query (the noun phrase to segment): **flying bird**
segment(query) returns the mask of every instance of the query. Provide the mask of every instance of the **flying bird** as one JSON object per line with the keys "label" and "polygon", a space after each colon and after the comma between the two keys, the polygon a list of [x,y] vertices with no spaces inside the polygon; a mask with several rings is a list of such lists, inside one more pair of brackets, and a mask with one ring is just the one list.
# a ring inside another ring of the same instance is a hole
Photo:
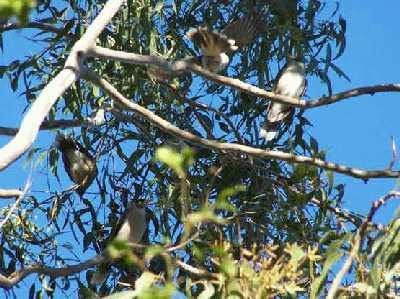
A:
{"label": "flying bird", "polygon": [[229,55],[253,41],[253,39],[261,33],[265,24],[263,24],[262,20],[266,13],[254,12],[228,24],[224,29],[219,32],[210,30],[208,27],[200,27],[191,30],[186,34],[189,39],[193,41],[196,46],[200,48],[201,54],[197,61],[205,68],[212,72],[216,73],[224,69],[228,66],[230,60]]}
{"label": "flying bird", "polygon": [[[305,76],[305,66],[303,62],[293,59],[288,62],[287,64],[278,75],[273,91],[274,93],[291,97],[298,98],[304,95],[307,83]],[[293,111],[293,107],[281,103],[270,101],[267,116],[265,122],[260,130],[260,136],[264,138],[268,141],[273,140],[276,136],[282,122]]]}
{"label": "flying bird", "polygon": [[[140,200],[136,202],[130,202],[130,204],[118,223],[115,229],[112,230],[110,240],[118,240],[136,244],[140,242],[147,228],[146,210],[145,209],[143,200]],[[109,268],[110,268],[111,264],[109,257],[106,257],[107,261],[99,265],[97,270],[94,274],[91,279],[91,284],[102,284],[106,280]]]}
{"label": "flying bird", "polygon": [[58,148],[61,152],[65,170],[70,178],[76,185],[76,191],[81,197],[93,181],[97,174],[97,169],[96,162],[92,155],[79,143],[72,138],[59,134],[56,138],[56,143]]}

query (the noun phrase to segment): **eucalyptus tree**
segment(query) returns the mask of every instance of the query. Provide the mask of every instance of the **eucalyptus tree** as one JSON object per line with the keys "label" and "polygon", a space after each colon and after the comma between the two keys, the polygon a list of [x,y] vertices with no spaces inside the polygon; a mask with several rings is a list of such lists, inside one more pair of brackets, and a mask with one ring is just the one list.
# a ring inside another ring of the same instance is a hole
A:
{"label": "eucalyptus tree", "polygon": [[[370,224],[377,207],[366,218],[340,209],[345,186],[334,184],[333,173],[338,172],[364,179],[400,176],[396,170],[367,171],[328,162],[316,139],[306,133],[310,122],[304,115],[304,110],[330,104],[352,96],[381,91],[398,91],[398,87],[391,85],[332,95],[332,74],[348,79],[335,61],[344,53],[346,45],[346,21],[341,17],[339,4],[316,0],[244,1],[155,1],[151,0],[63,1],[38,0],[27,22],[16,22],[8,17],[0,26],[1,37],[18,29],[38,45],[28,56],[0,67],[1,76],[8,77],[11,90],[21,94],[29,110],[15,139],[1,150],[0,168],[4,169],[30,147],[28,158],[48,174],[47,195],[16,191],[18,206],[4,207],[0,248],[1,266],[0,285],[14,293],[17,285],[34,297],[70,295],[76,292],[85,297],[104,296],[115,292],[126,291],[123,295],[153,298],[168,297],[177,292],[193,298],[201,294],[201,298],[237,296],[250,298],[310,296],[314,298],[329,291],[331,298],[339,291],[345,294],[388,294],[390,279],[382,278],[384,272],[394,276],[398,244],[396,219],[384,231]],[[244,47],[232,50],[229,65],[217,74],[202,68],[198,56],[202,53],[186,35],[190,30],[204,26],[216,32],[255,12],[259,13],[259,33]],[[58,149],[49,141],[46,147],[31,147],[39,127],[52,142],[60,132],[72,136],[97,160],[97,177],[81,197],[68,187],[73,182],[66,180]],[[326,85],[327,95],[311,102],[271,92],[279,72],[293,55],[305,62],[305,78],[317,77]],[[146,202],[147,229],[139,244],[129,244],[111,237],[128,205],[142,199]],[[274,139],[267,141],[258,134],[266,117],[269,100],[298,108],[287,118]],[[96,269],[106,259],[114,260],[107,279],[100,285],[93,282]],[[332,265],[344,258],[349,266],[335,281]],[[16,135],[16,129],[1,127],[2,135]],[[339,287],[347,271],[353,271],[348,283]],[[21,282],[31,274],[36,278],[25,285]],[[45,110],[45,119],[31,120],[35,117]],[[373,242],[363,245],[367,232]],[[385,201],[398,195],[394,192],[384,197]],[[357,267],[349,269],[358,255]],[[7,44],[1,43],[2,50],[7,51]]]}

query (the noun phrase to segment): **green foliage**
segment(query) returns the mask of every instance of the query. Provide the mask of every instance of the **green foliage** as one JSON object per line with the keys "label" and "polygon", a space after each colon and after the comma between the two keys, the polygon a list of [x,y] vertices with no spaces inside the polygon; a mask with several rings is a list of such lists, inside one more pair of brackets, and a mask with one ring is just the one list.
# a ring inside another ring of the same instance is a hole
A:
{"label": "green foliage", "polygon": [[193,164],[193,154],[192,150],[188,147],[184,148],[181,153],[179,153],[173,149],[169,147],[162,147],[156,150],[155,156],[156,160],[163,162],[175,171],[179,177],[186,177],[186,168]]}
{"label": "green foliage", "polygon": [[28,19],[28,15],[30,10],[35,6],[36,2],[35,0],[0,0],[0,23],[2,20],[6,20],[14,16],[18,18],[21,23],[26,23]]}
{"label": "green foliage", "polygon": [[[351,249],[354,233],[364,218],[357,216],[353,222],[335,214],[329,207],[341,207],[345,186],[336,184],[334,174],[312,167],[187,146],[138,115],[121,110],[117,113],[108,113],[106,125],[94,128],[84,127],[70,130],[97,159],[99,175],[87,194],[80,198],[69,191],[63,192],[70,183],[62,180],[63,171],[56,150],[32,149],[28,158],[37,161],[35,173],[45,173],[49,193],[28,197],[21,204],[20,209],[2,228],[0,243],[0,265],[2,274],[7,275],[30,264],[65,266],[104,250],[115,260],[106,283],[100,286],[91,285],[88,271],[79,275],[57,278],[40,275],[28,292],[38,298],[42,296],[57,297],[63,292],[70,294],[78,288],[82,297],[108,296],[112,298],[169,298],[178,292],[189,298],[272,298],[324,297],[334,275]],[[305,58],[308,76],[324,81],[330,94],[332,90],[330,74],[348,78],[336,64],[346,47],[346,22],[339,14],[339,6],[329,1],[308,0],[300,1],[185,1],[128,0],[96,42],[100,46],[133,53],[158,55],[173,60],[198,54],[184,36],[190,28],[206,24],[219,30],[232,20],[258,9],[270,9],[263,34],[244,50],[239,51],[224,74],[267,89],[272,87],[276,75],[291,53]],[[256,132],[265,116],[266,102],[192,75],[158,82],[148,68],[108,60],[88,59],[87,65],[109,81],[125,96],[178,127],[203,138],[267,148]],[[103,7],[105,1],[37,1],[36,19],[57,30],[36,29],[26,35],[44,47],[38,51],[0,66],[0,76],[9,79],[11,89],[25,97],[27,108],[55,75],[59,73],[71,48]],[[371,227],[341,291],[343,296],[383,296],[390,292],[390,281],[399,274],[399,222],[397,217],[384,232]],[[48,120],[84,119],[103,104],[119,109],[104,92],[81,79],[60,98],[49,113]],[[150,200],[148,208],[149,227],[142,242],[147,248],[133,251],[126,243],[108,240],[130,201],[144,198]],[[325,159],[326,152],[315,138],[303,133],[310,123],[300,111],[294,116],[291,126],[282,130],[277,141],[267,146],[287,152]],[[13,13],[19,15],[24,9],[13,6],[24,1],[8,1]],[[42,162],[48,153],[47,164]],[[316,206],[314,199],[322,203]]]}

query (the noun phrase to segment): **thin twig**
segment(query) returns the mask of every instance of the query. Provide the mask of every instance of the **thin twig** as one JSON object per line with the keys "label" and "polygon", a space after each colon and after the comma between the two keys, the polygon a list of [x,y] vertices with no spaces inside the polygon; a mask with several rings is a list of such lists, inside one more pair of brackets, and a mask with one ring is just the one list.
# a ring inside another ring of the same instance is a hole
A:
{"label": "thin twig", "polygon": [[[53,120],[51,121],[43,121],[43,122],[40,126],[39,130],[51,130],[61,128],[66,128],[79,127],[93,125],[87,120]],[[19,129],[17,128],[4,127],[0,126],[0,135],[13,136],[17,134]]]}
{"label": "thin twig", "polygon": [[356,226],[358,226],[362,223],[363,219],[349,212],[338,207],[336,207],[326,204],[320,200],[316,198],[312,197],[310,201],[315,204],[321,207],[324,207],[332,212],[338,216],[352,223]]}
{"label": "thin twig", "polygon": [[336,294],[344,277],[348,272],[354,260],[357,255],[363,241],[364,235],[366,230],[368,226],[372,221],[372,219],[379,208],[383,205],[389,200],[395,198],[400,198],[400,192],[392,191],[384,196],[373,202],[372,206],[366,219],[361,225],[356,234],[353,242],[353,246],[347,259],[333,281],[326,298],[328,299],[332,299],[336,298]]}
{"label": "thin twig", "polygon": [[105,256],[100,255],[81,263],[74,265],[67,266],[63,268],[53,268],[45,266],[41,264],[29,266],[17,272],[12,273],[9,277],[0,274],[0,286],[4,288],[10,288],[17,284],[26,277],[33,273],[42,274],[49,276],[53,278],[68,276],[82,271],[95,266],[105,261]]}
{"label": "thin twig", "polygon": [[35,22],[30,22],[26,24],[12,23],[7,23],[0,25],[0,32],[2,32],[19,29],[38,29],[49,32],[60,34],[64,33],[63,29],[58,28],[50,24],[47,24],[42,22],[38,22],[34,21]]}
{"label": "thin twig", "polygon": [[31,177],[29,177],[25,185],[23,190],[17,199],[9,210],[5,218],[1,221],[0,226],[0,230],[1,232],[2,228],[11,216],[14,211],[18,206],[20,202],[21,202],[29,188],[30,188],[32,181],[31,182]]}

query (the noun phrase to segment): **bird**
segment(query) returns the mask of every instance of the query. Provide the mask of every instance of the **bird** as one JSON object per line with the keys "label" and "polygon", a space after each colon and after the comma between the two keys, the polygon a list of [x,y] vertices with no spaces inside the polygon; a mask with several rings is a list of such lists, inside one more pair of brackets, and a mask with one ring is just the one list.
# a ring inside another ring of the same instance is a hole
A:
{"label": "bird", "polygon": [[202,26],[198,27],[187,32],[186,36],[193,41],[196,46],[200,48],[201,56],[197,57],[193,62],[197,62],[203,67],[212,72],[217,73],[221,71],[227,67],[230,61],[229,54],[234,52],[252,42],[254,38],[262,32],[264,25],[262,21],[263,17],[267,13],[253,12],[252,13],[228,24],[224,29],[219,32],[210,30],[208,27]]}
{"label": "bird", "polygon": [[[305,77],[305,63],[296,59],[290,59],[278,75],[273,90],[274,93],[290,97],[299,98],[304,95],[307,84]],[[291,106],[281,103],[270,101],[266,119],[260,131],[259,135],[269,141],[273,140],[276,136],[282,121],[294,110]]]}
{"label": "bird", "polygon": [[92,113],[89,117],[86,118],[86,121],[90,124],[88,125],[94,127],[104,125],[106,122],[105,113],[105,109],[101,107],[94,111]]}
{"label": "bird", "polygon": [[[144,206],[145,202],[144,200],[139,200],[136,202],[133,201],[128,204],[128,207],[118,223],[115,229],[112,230],[111,234],[110,241],[114,240],[125,241],[123,242],[138,244],[141,240],[147,228],[146,210]],[[92,284],[101,284],[105,282],[109,268],[110,268],[111,264],[110,258],[106,256],[106,261],[99,265],[97,270],[94,274],[90,280]]]}
{"label": "bird", "polygon": [[56,144],[57,148],[61,151],[64,167],[69,177],[76,185],[76,192],[82,197],[87,189],[92,183],[97,174],[97,170],[96,161],[92,155],[79,143],[71,137],[60,134],[56,136]]}

